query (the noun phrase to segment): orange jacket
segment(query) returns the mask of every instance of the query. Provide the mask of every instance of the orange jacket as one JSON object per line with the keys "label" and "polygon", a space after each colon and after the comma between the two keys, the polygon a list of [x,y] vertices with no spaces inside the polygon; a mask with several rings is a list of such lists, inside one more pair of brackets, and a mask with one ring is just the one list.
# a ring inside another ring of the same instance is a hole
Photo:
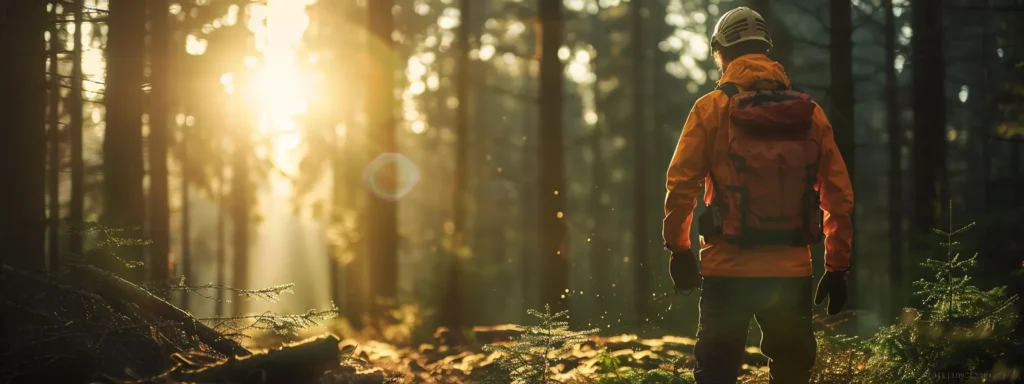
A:
{"label": "orange jacket", "polygon": [[[663,237],[667,244],[684,249],[690,248],[690,228],[697,197],[702,187],[702,180],[706,186],[705,201],[710,203],[713,193],[709,173],[709,159],[716,175],[727,175],[727,143],[716,143],[718,129],[726,124],[729,99],[723,92],[714,91],[698,99],[689,114],[667,173],[667,189],[663,227]],[[825,269],[830,271],[849,269],[851,256],[853,192],[847,169],[835,143],[831,126],[820,106],[815,111],[813,128],[821,143],[821,153],[816,190],[820,193],[821,207],[824,211]],[[702,238],[700,255],[702,275],[708,276],[757,277],[799,277],[812,275],[812,267],[809,246],[768,245],[744,249],[716,238]],[[775,79],[791,84],[782,66],[764,55],[744,55],[730,63],[719,83],[730,82],[742,87],[750,84],[756,79]],[[719,179],[725,185],[729,180]]]}

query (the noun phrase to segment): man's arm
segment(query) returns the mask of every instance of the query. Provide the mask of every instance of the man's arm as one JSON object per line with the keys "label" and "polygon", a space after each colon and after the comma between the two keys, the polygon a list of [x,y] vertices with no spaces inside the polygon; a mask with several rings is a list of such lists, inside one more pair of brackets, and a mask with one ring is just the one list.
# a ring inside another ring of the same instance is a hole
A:
{"label": "man's arm", "polygon": [[701,183],[707,175],[706,134],[698,102],[694,106],[687,119],[667,172],[666,185],[667,189],[665,201],[665,218],[663,222],[663,239],[670,250],[685,250],[690,248],[690,226],[692,219],[692,212],[696,204],[696,198],[701,190]]}
{"label": "man's arm", "polygon": [[820,144],[820,155],[817,188],[821,201],[821,208],[824,212],[825,256],[825,270],[830,271],[844,271],[849,269],[852,250],[853,229],[851,220],[854,198],[849,174],[842,156],[835,142],[832,128],[822,109],[818,107],[815,112],[814,119],[815,127],[821,139]]}

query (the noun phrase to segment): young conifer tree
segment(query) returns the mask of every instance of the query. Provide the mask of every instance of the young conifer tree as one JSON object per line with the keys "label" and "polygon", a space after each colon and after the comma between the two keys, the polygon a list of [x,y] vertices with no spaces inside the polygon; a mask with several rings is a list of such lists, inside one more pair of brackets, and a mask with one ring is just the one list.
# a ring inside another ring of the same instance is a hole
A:
{"label": "young conifer tree", "polygon": [[954,377],[969,375],[976,377],[1005,374],[1002,370],[1013,352],[1022,347],[1011,333],[1017,322],[1017,297],[1008,294],[1005,286],[984,290],[975,285],[968,274],[976,264],[976,254],[968,258],[961,258],[959,253],[953,253],[960,243],[952,239],[973,227],[974,222],[954,230],[951,213],[948,230],[933,230],[945,239],[939,243],[948,250],[944,259],[929,259],[920,265],[934,273],[933,278],[920,280],[914,283],[918,290],[915,295],[921,297],[924,310],[907,309],[898,323],[881,329],[868,343],[871,352],[864,373],[865,382],[905,382],[934,383],[966,380],[970,377]]}

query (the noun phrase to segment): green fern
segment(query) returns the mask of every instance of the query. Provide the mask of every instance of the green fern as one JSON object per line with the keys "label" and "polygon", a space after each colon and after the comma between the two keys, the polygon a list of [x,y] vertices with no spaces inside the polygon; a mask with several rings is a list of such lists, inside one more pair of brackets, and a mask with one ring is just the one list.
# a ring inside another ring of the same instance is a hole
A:
{"label": "green fern", "polygon": [[526,383],[530,384],[551,382],[550,374],[555,361],[558,357],[564,355],[576,346],[588,340],[588,335],[596,333],[598,329],[575,331],[570,330],[567,322],[561,319],[567,318],[568,311],[552,313],[549,305],[545,305],[545,311],[528,310],[529,314],[540,320],[538,325],[524,327],[521,334],[505,344],[489,344],[484,347],[484,351],[501,353],[497,362],[508,374],[512,383]]}

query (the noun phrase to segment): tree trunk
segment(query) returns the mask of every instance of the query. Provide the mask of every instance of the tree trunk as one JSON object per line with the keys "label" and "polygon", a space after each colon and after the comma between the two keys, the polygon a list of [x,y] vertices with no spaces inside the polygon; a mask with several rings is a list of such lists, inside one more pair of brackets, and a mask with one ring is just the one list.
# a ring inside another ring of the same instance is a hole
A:
{"label": "tree trunk", "polygon": [[645,324],[650,315],[648,303],[651,294],[648,252],[651,234],[648,225],[646,208],[649,195],[648,189],[647,160],[648,151],[647,146],[648,135],[646,118],[646,56],[647,52],[643,32],[645,6],[641,0],[633,0],[630,4],[632,14],[631,29],[632,65],[631,72],[632,90],[632,125],[634,153],[633,166],[633,216],[635,272],[635,301],[637,306],[638,324]]}
{"label": "tree trunk", "polygon": [[81,231],[75,228],[84,221],[84,186],[83,133],[83,115],[84,111],[83,92],[82,53],[83,0],[73,0],[72,7],[75,29],[73,34],[72,69],[70,84],[71,91],[69,96],[68,105],[70,120],[69,130],[71,181],[71,185],[68,220],[72,229],[69,234],[68,250],[71,255],[81,255],[83,251],[83,237]]}
{"label": "tree trunk", "polygon": [[461,276],[458,252],[462,248],[465,235],[466,208],[468,171],[469,128],[470,88],[471,70],[469,57],[470,45],[472,4],[478,0],[460,0],[460,23],[457,33],[456,88],[458,107],[456,114],[456,146],[454,180],[453,207],[454,240],[451,249],[448,253],[448,269],[444,288],[442,324],[452,331],[451,335],[456,336],[446,339],[453,343],[463,341],[457,336],[461,335],[462,318],[460,292],[460,282]]}
{"label": "tree trunk", "polygon": [[[362,319],[369,308],[370,298],[368,292],[368,277],[370,260],[373,250],[366,246],[365,240],[358,240],[349,244],[352,249],[353,257],[350,262],[340,264],[340,276],[343,280],[342,289],[344,293],[342,309],[346,319],[357,329],[362,325]],[[340,177],[348,197],[348,206],[360,213],[354,228],[361,234],[365,234],[370,214],[364,210],[366,199],[358,194],[366,189],[361,176],[361,165],[358,161],[363,153],[357,154],[350,149],[344,153],[343,175],[335,175],[336,179]],[[359,146],[354,145],[350,148]]]}
{"label": "tree trunk", "polygon": [[938,218],[947,198],[946,152],[945,133],[946,122],[945,71],[943,28],[943,2],[934,0],[911,0],[912,51],[912,78],[914,122],[913,160],[914,231],[918,234],[916,249],[929,247],[927,234],[939,226]]}
{"label": "tree trunk", "polygon": [[[853,32],[852,21],[852,3],[847,0],[831,0],[830,7],[830,70],[831,84],[829,91],[832,107],[832,112],[830,118],[837,147],[845,162],[854,191],[856,187],[855,171],[856,167],[856,149],[854,113],[853,51],[852,36]],[[848,302],[851,308],[857,308],[856,289],[856,275],[850,275],[848,285],[855,288],[849,292]],[[852,211],[851,216],[854,221],[854,232],[856,227],[856,215]]]}
{"label": "tree trunk", "polygon": [[57,20],[61,16],[57,11],[57,2],[53,2],[52,10],[50,14],[53,20],[50,24],[49,33],[50,62],[48,71],[50,75],[49,103],[49,166],[47,170],[48,198],[48,234],[49,268],[54,271],[59,267],[60,253],[60,238],[59,234],[60,222],[60,192],[59,188],[60,154],[61,149],[60,138],[61,83],[58,64],[60,50],[64,47],[60,37]]}
{"label": "tree trunk", "polygon": [[[592,292],[596,295],[604,296],[607,285],[611,282],[609,270],[608,255],[608,243],[612,242],[604,237],[609,234],[601,229],[607,226],[608,215],[601,202],[601,195],[608,190],[609,186],[607,179],[608,170],[604,162],[605,154],[602,147],[605,136],[605,128],[606,120],[602,117],[593,127],[589,140],[590,150],[593,155],[591,167],[591,180],[593,185],[589,190],[589,213],[595,222],[588,236],[589,244],[590,284],[586,285],[587,290]],[[593,313],[603,313],[606,308],[603,301],[599,300],[594,303],[594,308],[589,310]],[[592,85],[595,99],[600,101],[601,97],[597,80]],[[595,38],[593,42],[596,49],[603,49],[607,44],[599,45]],[[603,102],[596,101],[598,112],[603,111]],[[602,79],[604,74],[595,70],[597,79]],[[638,280],[638,286],[647,282]],[[579,317],[572,320],[583,319]]]}
{"label": "tree trunk", "polygon": [[[122,230],[120,237],[132,239],[142,239],[145,206],[143,194],[143,161],[141,122],[143,92],[144,48],[146,6],[145,2],[133,0],[110,0],[108,24],[109,28],[106,51],[107,61],[107,72],[105,93],[106,119],[103,148],[104,193],[102,222],[109,227]],[[111,266],[129,281],[139,282],[146,276],[142,267],[128,269],[117,260]],[[120,249],[119,257],[128,262],[143,262],[143,247],[133,246]]]}
{"label": "tree trunk", "polygon": [[[343,228],[343,208],[346,203],[345,189],[349,187],[346,182],[346,165],[344,159],[348,152],[341,141],[340,135],[334,135],[335,143],[333,148],[331,172],[332,170],[332,194],[331,213],[327,222],[336,228]],[[329,279],[329,294],[333,303],[344,307],[345,303],[341,288],[342,280],[342,256],[345,249],[334,242],[329,238],[326,251],[328,257]]]}
{"label": "tree trunk", "polygon": [[0,199],[0,233],[4,233],[0,245],[0,258],[10,266],[26,269],[44,269],[46,265],[45,247],[46,225],[45,209],[46,123],[46,48],[44,34],[47,24],[46,1],[16,1],[4,3],[4,31],[0,35],[0,50],[10,59],[0,62],[0,82],[7,91],[0,101],[0,116],[4,116],[3,126],[0,130],[0,162],[4,168],[5,182],[8,186]]}
{"label": "tree trunk", "polygon": [[889,270],[890,292],[892,301],[888,318],[893,318],[904,305],[903,290],[903,225],[904,215],[902,157],[904,135],[900,117],[902,111],[899,99],[899,86],[895,65],[897,45],[896,38],[898,31],[896,26],[893,0],[882,0],[884,15],[883,28],[885,56],[883,61],[885,68],[884,98],[886,105],[886,119],[888,135],[889,163],[888,184],[889,216]]}
{"label": "tree trunk", "polygon": [[540,71],[540,123],[539,163],[540,171],[539,196],[540,209],[538,225],[541,263],[544,283],[542,296],[545,304],[551,304],[554,309],[568,309],[568,240],[564,216],[565,210],[564,198],[565,194],[563,126],[563,65],[558,56],[563,37],[562,0],[540,0],[539,15],[542,29]]}
{"label": "tree trunk", "polygon": [[[523,317],[520,321],[528,321],[533,318],[526,313],[526,309],[537,308],[540,301],[540,283],[544,278],[537,272],[542,265],[537,253],[540,241],[536,227],[539,216],[539,202],[524,192],[520,201],[521,207],[520,228],[525,243],[520,256],[518,273],[520,277],[521,288],[522,308],[519,312]],[[540,164],[527,160],[536,155],[536,150],[529,145],[540,136],[539,129],[535,123],[528,123],[524,128],[524,142],[521,149],[523,161],[521,170],[523,175],[520,187],[520,191],[536,191],[540,181],[533,176],[539,171]],[[538,122],[539,108],[525,107],[523,121],[530,122]],[[518,88],[519,92],[527,92],[532,88],[525,82],[520,82]]]}
{"label": "tree trunk", "polygon": [[[350,133],[340,134],[334,131],[333,136],[334,142],[331,167],[333,183],[331,211],[329,221],[333,227],[338,229],[337,235],[350,239],[349,231],[353,229],[346,227],[345,217],[347,210],[358,206],[358,198],[354,192],[359,190],[360,182],[358,178],[357,166],[353,165],[353,146],[349,146],[346,137]],[[355,262],[357,257],[352,258],[349,263],[345,263],[345,252],[356,252],[356,247],[351,240],[347,240],[343,246],[329,240],[327,247],[329,273],[330,295],[333,302],[345,310],[351,323],[355,321],[354,317],[358,317],[360,312],[347,313],[348,308],[353,305],[352,301],[362,301],[364,296],[350,295],[344,285],[349,283],[349,279],[362,282],[358,273],[345,274],[347,266]],[[339,113],[345,124],[346,129],[351,130],[352,112],[348,107]]]}
{"label": "tree trunk", "polygon": [[[252,199],[250,193],[252,187],[249,174],[249,163],[250,143],[246,129],[238,129],[235,138],[235,143],[232,161],[232,183],[231,187],[232,199],[232,242],[234,254],[233,265],[233,287],[240,289],[251,289],[248,282],[249,254],[249,228],[250,211]],[[234,315],[241,315],[247,312],[246,300],[232,300]]]}
{"label": "tree trunk", "polygon": [[831,5],[830,73],[831,83],[829,90],[832,106],[831,121],[837,145],[842,156],[847,166],[851,181],[854,181],[856,147],[855,140],[854,109],[853,57],[852,32],[852,6],[850,1],[838,0],[832,0]]}
{"label": "tree trunk", "polygon": [[[370,257],[374,255],[373,250],[366,247],[364,241],[354,244],[354,256],[351,262],[342,265],[341,274],[343,280],[344,300],[342,310],[346,319],[357,329],[362,325],[362,317],[366,314],[370,303],[367,284],[369,271]],[[346,168],[351,172],[346,178],[350,185],[362,185],[358,175],[358,171],[353,170],[356,166],[350,165]],[[370,214],[361,211],[356,228],[362,232],[367,226]]]}
{"label": "tree trunk", "polygon": [[[226,175],[224,171],[223,154],[222,150],[223,144],[222,138],[218,136],[218,143],[215,164],[217,175],[216,199],[217,203],[215,236],[216,280],[217,284],[224,285],[228,285],[226,274],[227,265],[225,243],[225,232],[226,218],[225,207],[226,203],[225,182]],[[218,316],[228,316],[224,311],[225,295],[225,289],[218,289],[215,298],[215,314]]]}
{"label": "tree trunk", "polygon": [[167,281],[170,277],[169,255],[170,251],[169,226],[169,207],[167,161],[168,145],[168,101],[170,81],[168,77],[169,41],[171,37],[168,30],[168,0],[150,0],[149,4],[151,41],[150,46],[151,71],[150,82],[152,87],[149,100],[149,134],[148,139],[149,171],[149,196],[150,210],[149,214],[150,260],[150,278],[155,281]]}
{"label": "tree trunk", "polygon": [[[191,274],[190,211],[191,207],[189,188],[191,184],[191,176],[189,170],[190,165],[189,160],[188,138],[190,131],[188,126],[180,126],[181,132],[180,153],[182,166],[181,177],[181,216],[180,220],[181,232],[181,256],[180,265],[182,277],[184,277],[186,282],[190,282]],[[183,292],[181,296],[181,305],[183,309],[188,310],[190,303],[190,296],[188,292]]]}
{"label": "tree trunk", "polygon": [[[375,299],[374,314],[381,314],[389,305],[393,305],[397,295],[398,256],[397,203],[394,193],[398,187],[397,165],[389,163],[370,175],[371,181],[383,188],[371,188],[369,208],[369,251],[371,267],[371,294]],[[395,25],[392,14],[393,0],[374,0],[368,4],[368,28],[371,34],[373,55],[381,61],[372,74],[373,80],[367,88],[367,100],[369,109],[372,158],[379,159],[382,155],[396,153],[397,149],[393,93],[395,78],[394,63],[389,59],[394,46],[391,36]],[[379,189],[384,189],[383,196],[371,192]]]}

